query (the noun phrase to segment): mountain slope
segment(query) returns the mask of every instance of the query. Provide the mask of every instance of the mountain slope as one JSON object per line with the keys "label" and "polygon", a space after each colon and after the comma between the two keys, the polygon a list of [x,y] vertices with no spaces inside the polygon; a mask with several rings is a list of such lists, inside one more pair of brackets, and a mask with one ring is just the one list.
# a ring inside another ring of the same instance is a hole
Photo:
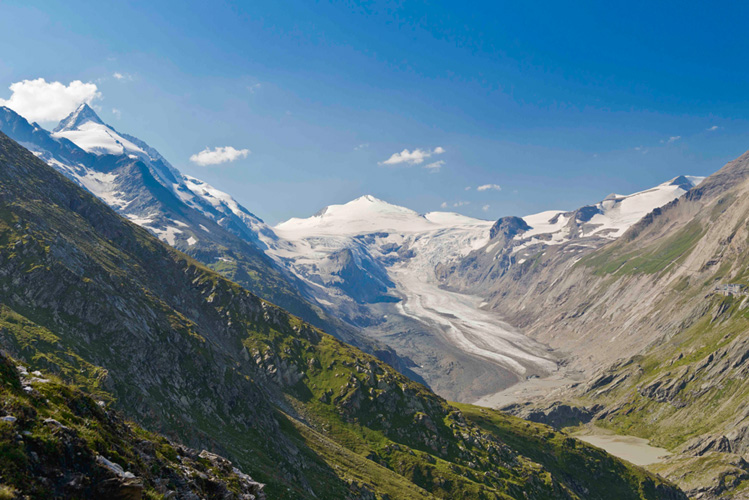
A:
{"label": "mountain slope", "polygon": [[161,243],[145,230],[128,222],[0,133],[0,291],[2,344],[35,368],[44,367],[80,384],[150,429],[158,429],[189,444],[224,452],[255,478],[267,483],[270,498],[373,498],[605,498],[612,491],[620,498],[684,498],[678,490],[656,477],[538,424],[526,424],[491,410],[455,407],[372,357],[325,334],[214,273],[187,256]]}
{"label": "mountain slope", "polygon": [[377,355],[408,374],[409,370],[392,350],[358,334],[355,329],[326,314],[319,305],[312,304],[304,284],[279,266],[262,251],[268,244],[275,245],[278,239],[272,230],[228,195],[197,179],[183,175],[173,167],[155,150],[139,139],[117,131],[103,122],[89,106],[83,104],[60,123],[52,134],[35,124],[29,124],[25,119],[8,108],[0,107],[0,131],[4,131],[50,165],[95,195],[126,218],[144,227],[170,245],[183,251],[252,291],[350,342]]}
{"label": "mountain slope", "polygon": [[[626,196],[611,195],[601,202],[570,212],[547,212],[523,218],[507,217],[499,220],[492,228],[492,238],[486,245],[451,265],[441,265],[437,270],[440,283],[449,289],[469,293],[481,293],[490,308],[503,316],[507,321],[535,339],[568,353],[567,360],[576,368],[586,370],[594,369],[612,361],[622,353],[640,349],[653,340],[649,335],[608,335],[597,340],[580,334],[578,324],[581,311],[568,306],[577,294],[600,304],[602,314],[613,314],[604,301],[612,293],[596,286],[596,294],[588,293],[593,285],[587,281],[575,277],[580,260],[601,247],[617,245],[663,207],[682,197],[689,189],[702,182],[702,178],[681,176],[648,190]],[[566,335],[561,334],[566,321],[575,324]],[[592,322],[585,324],[594,336],[599,333]],[[631,290],[631,298],[637,299],[639,291]],[[585,308],[587,303],[581,302],[576,307]],[[620,344],[603,346],[610,341]],[[566,319],[561,310],[568,310]]]}

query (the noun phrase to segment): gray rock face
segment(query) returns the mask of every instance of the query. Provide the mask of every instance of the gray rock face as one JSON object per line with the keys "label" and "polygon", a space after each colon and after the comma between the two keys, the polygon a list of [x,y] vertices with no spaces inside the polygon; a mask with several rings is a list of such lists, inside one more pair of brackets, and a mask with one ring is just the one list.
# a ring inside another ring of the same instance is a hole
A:
{"label": "gray rock face", "polygon": [[531,229],[531,228],[521,217],[509,216],[500,219],[493,225],[490,231],[490,239],[493,240],[499,237],[505,239],[503,240],[511,239],[522,232]]}
{"label": "gray rock face", "polygon": [[541,408],[534,406],[528,406],[521,404],[515,404],[503,409],[509,412],[531,421],[545,424],[556,429],[575,426],[588,423],[593,420],[596,416],[604,407],[600,405],[596,405],[589,407],[579,407],[556,402],[545,408]]}

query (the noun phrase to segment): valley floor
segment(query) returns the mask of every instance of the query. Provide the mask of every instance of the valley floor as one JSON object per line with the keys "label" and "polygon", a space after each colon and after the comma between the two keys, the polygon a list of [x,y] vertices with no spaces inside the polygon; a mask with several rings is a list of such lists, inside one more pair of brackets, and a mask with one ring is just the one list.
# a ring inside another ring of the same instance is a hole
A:
{"label": "valley floor", "polygon": [[500,391],[486,395],[473,402],[474,404],[491,408],[500,409],[509,405],[521,402],[552,397],[555,390],[561,389],[570,384],[585,380],[582,373],[566,370],[562,367],[556,372],[546,377],[533,377],[529,378]]}

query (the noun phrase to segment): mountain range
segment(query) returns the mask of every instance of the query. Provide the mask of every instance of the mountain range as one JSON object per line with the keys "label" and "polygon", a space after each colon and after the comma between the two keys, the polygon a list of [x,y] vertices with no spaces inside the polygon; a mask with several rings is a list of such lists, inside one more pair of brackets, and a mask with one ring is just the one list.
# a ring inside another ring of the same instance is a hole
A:
{"label": "mountain range", "polygon": [[[0,340],[9,353],[1,358],[3,416],[0,423],[2,493],[10,499],[21,495],[79,497],[102,491],[110,498],[172,498],[179,489],[187,498],[196,492],[217,498],[521,498],[686,498],[667,481],[541,424],[535,424],[485,408],[450,403],[371,356],[328,335],[221,276],[126,219],[4,135],[0,134]],[[146,428],[205,451],[195,452],[121,421],[111,410],[119,410]],[[227,454],[234,465],[212,452]]]}
{"label": "mountain range", "polygon": [[[130,220],[147,229],[164,242],[183,251],[254,292],[392,364],[397,369],[451,399],[468,402],[502,390],[526,378],[558,373],[561,356],[480,308],[482,294],[451,294],[434,279],[447,267],[469,262],[479,249],[492,244],[501,225],[452,213],[434,212],[423,215],[367,195],[344,205],[326,207],[310,219],[292,219],[271,228],[230,196],[193,177],[183,175],[146,143],[105,124],[88,105],[83,104],[49,132],[7,108],[0,108],[0,129]],[[698,180],[684,177],[632,196],[611,196],[599,204],[570,212],[551,212],[525,217],[528,228],[515,238],[513,252],[528,247],[523,255],[548,243],[567,243],[583,252],[615,238],[645,214],[682,194]],[[480,281],[467,273],[461,274],[480,287]],[[480,255],[485,259],[495,259],[484,249]]]}
{"label": "mountain range", "polygon": [[154,149],[136,137],[119,132],[104,123],[87,104],[82,104],[50,132],[5,107],[0,107],[0,130],[27,148],[44,161],[103,201],[125,218],[145,228],[169,245],[181,250],[261,296],[348,342],[366,350],[409,374],[410,361],[401,359],[387,346],[374,342],[335,317],[328,316],[311,295],[304,284],[276,263],[264,250],[278,239],[271,228],[228,195],[197,179],[180,173]]}
{"label": "mountain range", "polygon": [[[586,207],[487,221],[447,212],[419,213],[369,195],[270,227],[228,195],[197,179],[182,174],[144,142],[104,123],[84,104],[50,132],[0,107],[0,130],[78,186],[52,176],[53,171],[6,139],[4,194],[7,232],[3,345],[32,368],[55,372],[144,426],[193,447],[223,453],[279,497],[313,497],[332,487],[338,497],[460,497],[608,498],[589,482],[603,477],[601,468],[586,476],[578,466],[591,463],[592,449],[567,435],[600,429],[644,438],[673,452],[670,457],[647,466],[697,498],[739,498],[748,480],[745,398],[747,272],[749,157],[743,156],[708,178],[681,176],[631,195],[613,194]],[[625,499],[634,486],[641,498],[680,498],[667,482],[604,455],[596,455]],[[507,410],[537,425],[468,403]],[[485,453],[501,442],[508,457]],[[109,305],[84,299],[92,296],[111,297]],[[48,197],[51,204],[23,202]],[[310,326],[270,303],[296,314]],[[341,343],[314,327],[334,333]],[[551,482],[536,483],[547,472]]]}

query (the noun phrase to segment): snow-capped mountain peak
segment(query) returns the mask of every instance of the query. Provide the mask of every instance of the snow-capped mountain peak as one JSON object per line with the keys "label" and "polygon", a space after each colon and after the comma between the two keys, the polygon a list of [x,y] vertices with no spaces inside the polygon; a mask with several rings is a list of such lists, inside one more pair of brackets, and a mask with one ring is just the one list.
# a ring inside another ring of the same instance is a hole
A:
{"label": "snow-capped mountain peak", "polygon": [[[17,140],[37,155],[117,210],[120,214],[152,231],[173,246],[180,241],[180,234],[190,247],[198,241],[197,237],[190,238],[183,226],[190,210],[194,210],[223,227],[240,238],[262,247],[274,242],[276,238],[272,230],[229,195],[195,178],[183,175],[155,150],[142,140],[116,130],[102,120],[90,106],[83,104],[61,121],[52,134],[7,108],[0,107],[0,130]],[[195,224],[194,232],[209,240],[208,231],[201,225]]]}
{"label": "snow-capped mountain peak", "polygon": [[344,204],[327,206],[309,218],[293,218],[276,226],[276,231],[288,239],[295,240],[315,236],[351,236],[378,233],[398,233],[402,234],[424,232],[450,227],[458,227],[476,225],[489,227],[492,223],[452,213],[442,212],[431,212],[425,215],[404,207],[392,204],[370,195],[365,195]]}
{"label": "snow-capped mountain peak", "polygon": [[59,123],[52,133],[52,137],[68,139],[82,149],[87,152],[99,155],[106,154],[118,155],[129,154],[140,156],[147,156],[146,152],[132,141],[120,134],[113,128],[102,121],[92,108],[84,103]]}
{"label": "snow-capped mountain peak", "polygon": [[627,195],[612,193],[596,204],[585,206],[573,211],[552,210],[522,217],[523,221],[529,228],[517,232],[514,236],[513,254],[522,251],[522,255],[531,255],[535,250],[531,250],[539,246],[559,245],[585,238],[599,238],[605,240],[612,240],[619,237],[647,214],[679,197],[700,183],[704,177],[682,175],[646,190]]}
{"label": "snow-capped mountain peak", "polygon": [[57,127],[53,131],[53,133],[75,130],[86,123],[90,122],[101,125],[105,125],[104,123],[92,108],[88,104],[83,103],[74,111],[60,122]]}

